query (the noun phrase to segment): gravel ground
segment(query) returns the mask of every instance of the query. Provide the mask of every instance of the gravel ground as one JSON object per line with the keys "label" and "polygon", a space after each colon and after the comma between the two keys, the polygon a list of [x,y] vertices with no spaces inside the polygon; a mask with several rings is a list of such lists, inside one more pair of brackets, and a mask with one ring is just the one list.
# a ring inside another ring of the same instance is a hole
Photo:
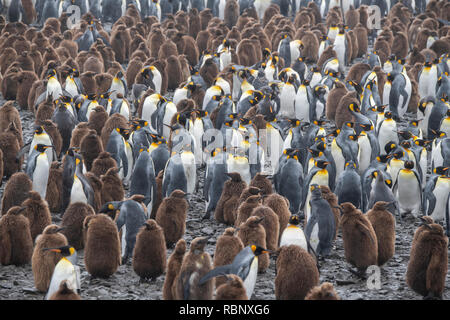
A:
{"label": "gravel ground", "polygon": [[[381,268],[381,281],[379,289],[369,289],[367,282],[356,277],[348,271],[349,265],[345,260],[342,237],[339,232],[332,254],[324,261],[320,261],[320,283],[326,281],[331,282],[342,299],[349,300],[363,299],[368,300],[378,300],[382,299],[393,300],[418,299],[422,298],[407,287],[405,280],[406,271],[414,232],[420,223],[412,217],[405,217],[401,222],[397,220],[396,233],[396,251],[394,257]],[[107,279],[92,279],[84,267],[83,259],[84,251],[80,250],[78,254],[78,264],[81,269],[81,293],[82,299],[91,300],[162,300],[162,289],[164,281],[164,275],[149,283],[139,283],[139,277],[134,273],[130,261],[125,265],[120,266],[115,274]],[[186,225],[186,233],[184,238],[188,244],[196,237],[203,236],[210,237],[206,250],[213,257],[216,239],[222,234],[226,226],[213,220],[202,221],[201,217],[205,211],[205,203],[201,195],[204,177],[204,170],[199,168],[198,175],[200,182],[199,192],[189,196],[188,200],[190,205]],[[39,300],[44,299],[45,294],[35,291],[31,264],[23,266],[0,266],[0,300]],[[275,300],[275,261],[272,257],[270,266],[264,274],[259,274],[252,299],[257,300]],[[25,142],[30,141],[33,134],[34,115],[26,111],[20,111]],[[447,276],[443,298],[447,300],[450,296],[449,291],[450,281]],[[404,126],[412,116],[407,114],[404,120],[400,123],[400,127]],[[54,214],[54,223],[59,224],[61,219]],[[0,191],[2,197],[6,181],[4,181]],[[332,131],[335,127],[329,123],[327,130]],[[0,96],[0,105],[6,101]],[[168,257],[172,252],[171,248],[167,253]]]}

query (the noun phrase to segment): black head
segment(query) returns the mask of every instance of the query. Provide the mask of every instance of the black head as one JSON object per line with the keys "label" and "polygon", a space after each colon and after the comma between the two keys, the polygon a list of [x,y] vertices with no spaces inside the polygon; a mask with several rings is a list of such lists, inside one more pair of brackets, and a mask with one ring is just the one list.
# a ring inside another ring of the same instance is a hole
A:
{"label": "black head", "polygon": [[269,253],[269,251],[268,250],[261,247],[257,245],[251,245],[251,249],[255,256],[258,256],[265,253]]}
{"label": "black head", "polygon": [[60,253],[63,257],[73,256],[72,255],[77,252],[75,250],[72,246],[62,246],[64,247],[52,248],[44,248],[43,251],[48,251]]}
{"label": "black head", "polygon": [[414,162],[412,161],[408,161],[410,160],[404,162],[404,167],[405,169],[409,169],[410,170],[414,168]]}
{"label": "black head", "polygon": [[45,152],[48,148],[52,148],[53,146],[46,145],[42,144],[38,144],[36,145],[35,145],[34,149],[39,152],[41,153]]}

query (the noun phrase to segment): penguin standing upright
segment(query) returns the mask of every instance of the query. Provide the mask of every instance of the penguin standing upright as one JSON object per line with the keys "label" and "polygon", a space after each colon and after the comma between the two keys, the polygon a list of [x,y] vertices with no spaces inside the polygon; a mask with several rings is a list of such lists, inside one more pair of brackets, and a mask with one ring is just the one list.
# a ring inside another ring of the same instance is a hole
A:
{"label": "penguin standing upright", "polygon": [[214,280],[201,281],[208,273],[212,268],[211,257],[204,249],[209,239],[205,237],[198,237],[193,240],[191,244],[190,250],[185,256],[179,273],[175,281],[175,295],[178,300],[211,300],[213,295],[214,285]]}
{"label": "penguin standing upright", "polygon": [[31,178],[32,182],[32,190],[36,191],[40,194],[41,198],[45,199],[46,195],[50,166],[47,156],[45,152],[48,148],[52,148],[52,146],[45,145],[41,144],[36,144],[33,150],[27,161],[26,171],[27,175]]}
{"label": "penguin standing upright", "polygon": [[336,187],[336,194],[338,198],[339,204],[346,202],[351,202],[354,206],[358,208],[362,208],[362,196],[361,181],[359,173],[358,173],[356,164],[352,161],[350,161],[345,164],[345,170],[339,175]]}
{"label": "penguin standing upright", "polygon": [[144,195],[144,203],[147,207],[148,212],[152,211],[154,201],[156,201],[157,194],[156,183],[156,178],[153,160],[152,159],[149,153],[149,149],[143,150],[145,149],[141,148],[134,168],[131,176],[130,189],[130,196],[138,194]]}
{"label": "penguin standing upright", "polygon": [[370,193],[368,204],[368,208],[372,208],[376,202],[380,201],[384,201],[389,202],[388,210],[393,214],[395,214],[397,207],[396,203],[396,199],[391,189],[387,184],[392,185],[392,181],[390,179],[386,179],[381,171],[377,170],[374,174],[376,178],[374,184]]}
{"label": "penguin standing upright", "polygon": [[70,193],[70,203],[82,202],[90,205],[94,207],[94,191],[88,179],[84,176],[83,171],[83,164],[81,159],[77,157],[75,160],[75,171],[73,177],[73,182],[72,187]]}
{"label": "penguin standing upright", "polygon": [[277,175],[280,176],[276,179],[280,180],[280,183],[277,192],[288,199],[290,204],[290,209],[291,213],[295,214],[299,211],[303,194],[304,177],[303,176],[303,168],[299,160],[298,152],[292,152],[287,155],[287,160],[282,166],[280,165]]}
{"label": "penguin standing upright", "polygon": [[320,186],[323,185],[330,187],[330,176],[328,171],[326,167],[330,163],[319,158],[319,160],[315,161],[315,167],[309,172],[307,177],[305,178],[304,187],[302,207],[304,208],[305,220],[307,222],[311,211],[310,201],[311,197],[311,186],[315,184]]}
{"label": "penguin standing upright", "polygon": [[291,75],[281,89],[280,95],[280,109],[279,114],[281,117],[292,118],[296,118],[295,107],[296,88],[295,87],[295,79],[293,75]]}
{"label": "penguin standing upright", "polygon": [[163,198],[168,196],[176,189],[180,189],[189,194],[194,193],[197,181],[195,158],[194,155],[191,151],[187,150],[183,150],[182,152],[174,154],[169,160],[164,171],[163,186],[162,193],[163,191]]}
{"label": "penguin standing upright", "polygon": [[61,154],[56,156],[59,157],[67,152],[69,148],[73,130],[78,123],[78,121],[71,108],[71,104],[61,101],[57,105],[53,113],[51,120],[56,124],[62,139],[62,143]]}
{"label": "penguin standing upright", "polygon": [[400,214],[407,212],[411,212],[414,217],[418,217],[421,209],[422,201],[422,197],[421,178],[418,173],[414,168],[414,161],[404,161],[404,168],[399,170],[396,181],[393,187],[394,194],[395,194],[398,201]]}
{"label": "penguin standing upright", "polygon": [[80,294],[81,285],[80,287],[80,268],[76,265],[77,261],[77,256],[76,252],[74,248],[70,246],[62,246],[64,247],[52,248],[45,248],[42,250],[60,253],[62,256],[61,260],[56,264],[45,299],[49,300],[52,295],[58,291],[62,281],[67,281],[71,289]]}
{"label": "penguin standing upright", "polygon": [[108,140],[105,151],[109,152],[116,162],[119,169],[120,167],[119,176],[122,180],[128,172],[128,159],[126,151],[126,147],[124,135],[128,134],[129,130],[122,128],[117,128],[111,131],[111,134]]}
{"label": "penguin standing upright", "polygon": [[433,175],[429,179],[427,183],[424,191],[423,208],[425,214],[432,217],[436,221],[442,221],[445,217],[444,215],[446,211],[447,200],[450,190],[450,179],[448,176],[449,167],[437,167],[433,169]]}
{"label": "penguin standing upright", "polygon": [[159,207],[156,214],[156,222],[163,228],[167,247],[173,246],[184,235],[186,227],[186,217],[189,204],[185,198],[186,197],[186,193],[180,190],[174,190],[169,197],[165,197]]}
{"label": "penguin standing upright", "polygon": [[[51,137],[46,131],[43,126],[36,126],[33,137],[30,147],[29,153],[29,157],[33,153],[37,144],[40,144],[49,146],[53,146],[53,142]],[[50,166],[53,161],[54,159],[54,148],[50,147],[45,150],[49,164]]]}
{"label": "penguin standing upright", "polygon": [[47,99],[51,97],[53,101],[57,99],[61,96],[63,95],[63,93],[61,85],[58,80],[56,70],[54,69],[50,69],[47,73],[47,87],[45,99]]}
{"label": "penguin standing upright", "polygon": [[437,65],[429,61],[424,63],[424,65],[418,75],[418,93],[421,98],[431,97],[436,98],[436,90],[438,78],[438,69]]}
{"label": "penguin standing upright", "polygon": [[210,279],[217,276],[225,274],[234,274],[239,276],[243,280],[247,295],[250,300],[253,293],[257,279],[258,269],[258,257],[262,254],[269,253],[266,249],[256,245],[248,245],[236,255],[231,264],[220,266],[215,268],[202,277],[199,282],[200,285],[207,282]]}
{"label": "penguin standing upright", "polygon": [[163,300],[174,300],[175,298],[174,290],[175,284],[174,282],[181,268],[186,249],[186,243],[184,239],[180,239],[176,244],[175,248],[169,258],[167,264],[167,269],[164,281],[163,290],[162,296]]}
{"label": "penguin standing upright", "polygon": [[397,144],[399,143],[399,139],[397,133],[397,124],[393,117],[392,112],[388,111],[384,113],[384,120],[382,120],[378,126],[377,131],[378,140],[380,148],[380,155],[386,155],[385,147],[388,142],[392,141]]}
{"label": "penguin standing upright", "polygon": [[307,239],[317,255],[324,257],[328,256],[331,251],[331,244],[334,238],[335,232],[335,219],[331,208],[328,202],[322,198],[322,193],[318,185],[314,184],[311,187],[311,198],[310,202],[311,206],[311,213],[310,217],[307,221],[306,229],[305,231]]}
{"label": "penguin standing upright", "polygon": [[341,27],[338,33],[335,37],[333,47],[337,54],[337,57],[339,61],[339,66],[340,70],[338,70],[339,72],[344,73],[344,69],[346,65],[347,66],[349,61],[347,61],[348,53],[348,48],[349,46],[345,32],[345,28]]}

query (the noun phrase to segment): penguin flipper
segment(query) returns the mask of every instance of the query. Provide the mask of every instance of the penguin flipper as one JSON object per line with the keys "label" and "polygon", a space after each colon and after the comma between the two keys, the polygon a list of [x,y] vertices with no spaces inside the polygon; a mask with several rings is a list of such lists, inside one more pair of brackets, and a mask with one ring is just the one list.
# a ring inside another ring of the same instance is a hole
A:
{"label": "penguin flipper", "polygon": [[225,265],[217,267],[214,269],[210,271],[204,276],[202,277],[198,283],[199,285],[203,285],[207,281],[215,277],[222,275],[230,274],[231,268],[232,265],[230,264],[226,265]]}
{"label": "penguin flipper", "polygon": [[[426,215],[431,215],[433,212],[436,205],[436,198],[433,193],[434,192],[430,192],[426,194],[426,199],[424,202],[425,205],[423,207],[424,213],[428,214]],[[425,206],[428,199],[428,204],[427,209]],[[427,210],[426,212],[424,211]]]}
{"label": "penguin flipper", "polygon": [[373,244],[377,244],[377,240],[373,238],[368,227],[361,222],[359,220],[355,225],[358,231],[362,234],[369,237]]}

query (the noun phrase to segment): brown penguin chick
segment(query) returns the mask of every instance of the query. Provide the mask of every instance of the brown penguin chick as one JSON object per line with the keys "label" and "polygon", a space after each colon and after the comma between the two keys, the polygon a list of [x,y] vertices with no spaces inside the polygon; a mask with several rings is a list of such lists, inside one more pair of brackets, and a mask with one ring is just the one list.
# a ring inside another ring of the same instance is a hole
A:
{"label": "brown penguin chick", "polygon": [[111,46],[114,52],[116,61],[123,65],[127,61],[128,57],[128,49],[131,42],[131,38],[128,31],[124,25],[120,25],[112,32],[111,39]]}
{"label": "brown penguin chick", "polygon": [[0,218],[0,263],[3,265],[22,265],[30,263],[33,250],[33,241],[31,237],[29,220],[21,213],[24,209],[20,207],[16,206],[9,209],[7,213]]}
{"label": "brown penguin chick", "polygon": [[34,73],[35,68],[34,67],[34,63],[33,59],[30,58],[28,54],[28,51],[21,51],[16,60],[16,61],[21,69],[24,71],[30,71]]}
{"label": "brown penguin chick", "polygon": [[189,206],[187,200],[185,199],[186,193],[178,189],[173,191],[169,197],[164,198],[159,207],[156,214],[156,222],[163,228],[165,237],[166,244],[168,248],[172,247],[178,240],[182,238],[185,232],[187,212]]}
{"label": "brown penguin chick", "polygon": [[168,77],[168,90],[172,91],[176,89],[180,85],[181,81],[181,67],[178,59],[177,56],[172,55],[167,58],[166,71],[169,76],[170,74],[170,77]]}
{"label": "brown penguin chick", "polygon": [[335,224],[335,234],[334,239],[336,239],[338,233],[340,222],[340,210],[336,207],[338,207],[338,199],[336,195],[332,192],[328,186],[322,185],[321,184],[320,189],[322,194],[322,198],[326,200],[329,204],[332,210],[334,216]]}
{"label": "brown penguin chick", "polygon": [[86,240],[85,245],[84,258],[86,269],[92,276],[106,278],[114,274],[121,263],[121,252],[119,236],[116,224],[111,218],[104,214],[88,215],[83,222],[83,228],[86,233]]}
{"label": "brown penguin chick", "polygon": [[62,163],[55,161],[53,161],[51,165],[49,173],[49,177],[47,187],[46,199],[50,212],[59,213],[61,209],[62,201],[62,195],[61,191],[63,187],[62,179],[63,173]]}
{"label": "brown penguin chick", "polygon": [[100,178],[95,175],[91,172],[87,172],[85,175],[92,187],[94,192],[94,199],[93,208],[95,212],[98,212],[102,206],[103,205],[102,200],[101,192],[102,188],[102,182]]}
{"label": "brown penguin chick", "polygon": [[272,194],[265,198],[264,199],[264,205],[272,209],[275,214],[277,214],[279,223],[279,236],[280,238],[284,230],[287,226],[291,215],[289,208],[289,201],[284,197],[276,193],[272,193]]}
{"label": "brown penguin chick", "polygon": [[245,66],[250,66],[257,62],[257,58],[253,42],[249,39],[242,39],[239,43],[237,53],[240,63]]}
{"label": "brown penguin chick", "polygon": [[438,58],[436,54],[433,50],[429,49],[424,49],[422,50],[421,51],[421,55],[422,53],[425,57],[425,60],[428,61],[433,61],[437,59]]}
{"label": "brown penguin chick", "polygon": [[62,232],[66,237],[69,245],[73,246],[76,250],[80,250],[84,248],[85,243],[83,237],[83,223],[86,217],[92,215],[96,215],[92,207],[85,203],[77,202],[75,203],[71,203],[65,211],[62,220],[61,225],[64,229],[63,228]]}
{"label": "brown penguin chick", "polygon": [[247,199],[248,198],[253,195],[260,195],[262,190],[256,187],[249,186],[243,190],[240,196],[239,201],[239,205],[240,205],[246,201]]}
{"label": "brown penguin chick", "polygon": [[[301,53],[304,58],[306,63],[316,63],[318,59],[318,51],[320,43],[319,42],[317,38],[314,34],[313,32],[305,32],[301,39],[303,46],[301,49]],[[285,66],[288,67],[290,66]]]}
{"label": "brown penguin chick", "polygon": [[327,100],[326,116],[328,120],[335,120],[337,110],[340,101],[348,92],[343,82],[339,81],[338,81],[336,82],[335,83],[335,87],[329,92]]}
{"label": "brown penguin chick", "polygon": [[352,30],[354,29],[356,25],[360,22],[359,11],[355,10],[355,9],[352,4],[349,9],[349,10],[345,12],[345,21],[347,26]]}
{"label": "brown penguin chick", "polygon": [[22,127],[20,117],[20,115],[18,111],[14,106],[14,102],[12,101],[7,101],[4,105],[0,107],[0,132],[2,132],[6,130],[9,126],[12,121],[15,125],[20,134],[21,137],[22,135]]}
{"label": "brown penguin chick", "polygon": [[5,48],[0,56],[0,70],[2,74],[5,74],[9,66],[16,61],[17,55],[16,49],[15,51],[14,48]]}
{"label": "brown penguin chick", "polygon": [[395,54],[398,60],[399,59],[403,59],[407,57],[409,50],[409,46],[408,39],[405,33],[403,32],[397,32],[394,38],[394,44],[391,49],[391,54]]}
{"label": "brown penguin chick", "polygon": [[180,271],[183,260],[186,250],[186,243],[184,239],[180,239],[177,243],[173,252],[170,256],[167,263],[167,269],[163,287],[162,298],[164,300],[175,300],[175,285],[174,281]]}
{"label": "brown penguin chick", "polygon": [[157,191],[156,198],[154,201],[151,214],[150,215],[150,219],[155,219],[157,211],[162,201],[162,183],[164,175],[164,170],[160,170],[155,180],[156,180]]}
{"label": "brown penguin chick", "polygon": [[133,269],[141,279],[155,279],[164,273],[166,268],[166,247],[165,243],[164,232],[161,227],[157,224],[155,220],[149,219],[144,225],[137,234],[135,247],[134,249],[132,263]]}
{"label": "brown penguin chick", "polygon": [[357,58],[358,52],[358,44],[356,35],[354,31],[353,30],[349,30],[347,33],[351,40],[351,50],[352,54],[351,57],[351,61],[352,61]]}
{"label": "brown penguin chick", "polygon": [[10,208],[14,206],[19,206],[27,199],[30,192],[32,188],[32,182],[26,173],[22,172],[17,172],[11,176],[7,182],[3,193],[2,202],[2,215],[5,215]]}
{"label": "brown penguin chick", "polygon": [[55,267],[62,257],[61,253],[49,251],[45,251],[42,249],[51,248],[57,248],[68,245],[67,238],[60,231],[62,229],[53,223],[45,228],[41,235],[36,238],[36,244],[32,256],[32,268],[35,286],[38,291],[43,292],[47,292],[52,276]]}
{"label": "brown penguin chick", "polygon": [[362,78],[366,72],[371,70],[371,68],[369,64],[365,63],[355,63],[350,69],[345,79],[346,81],[350,81],[350,80],[357,83],[360,83]]}
{"label": "brown penguin chick", "polygon": [[358,8],[360,18],[359,21],[363,27],[367,29],[367,23],[369,16],[368,10],[368,6],[367,5],[363,5]]}
{"label": "brown penguin chick", "polygon": [[103,94],[108,91],[111,86],[113,80],[113,76],[107,73],[99,73],[94,77],[96,82],[97,90],[97,94],[99,97],[102,93]]}
{"label": "brown penguin chick", "polygon": [[368,46],[368,40],[367,29],[360,23],[359,22],[354,29],[355,34],[357,38],[358,48],[358,50],[357,57],[361,57],[365,54],[366,54]]}
{"label": "brown penguin chick", "polygon": [[120,128],[129,129],[129,127],[128,120],[122,115],[118,113],[114,113],[116,114],[111,115],[105,123],[105,124],[101,132],[102,145],[106,147],[111,133],[115,128]]}
{"label": "brown penguin chick", "polygon": [[[232,263],[235,257],[244,247],[242,242],[240,238],[235,235],[236,230],[233,228],[227,228],[221,236],[217,240],[216,246],[214,254],[214,268]],[[222,284],[226,282],[226,277],[220,276],[216,278],[216,289]]]}
{"label": "brown penguin chick", "polygon": [[407,59],[409,65],[414,65],[417,63],[424,64],[426,61],[425,56],[419,51],[417,46],[414,46],[408,57],[408,61]]}
{"label": "brown penguin chick", "polygon": [[267,177],[269,176],[259,173],[257,173],[253,178],[251,181],[249,186],[255,187],[260,189],[264,195],[269,195],[273,193],[272,184],[272,183]]}
{"label": "brown penguin chick", "polygon": [[354,118],[352,114],[350,112],[348,108],[349,105],[353,103],[354,104],[359,106],[359,101],[357,98],[357,92],[355,91],[351,91],[341,98],[341,99],[336,110],[335,120],[336,126],[337,128],[341,128],[344,123],[345,122],[350,121],[354,122]]}
{"label": "brown penguin chick", "polygon": [[180,64],[181,72],[180,83],[187,81],[191,74],[190,73],[190,66],[185,54],[182,55],[178,56],[178,59]]}
{"label": "brown penguin chick", "polygon": [[69,52],[72,58],[75,59],[77,55],[78,51],[78,44],[74,41],[72,39],[72,33],[68,30],[63,33],[64,40],[60,43],[60,47],[66,48]]}
{"label": "brown penguin chick", "polygon": [[290,245],[280,247],[276,263],[275,294],[277,300],[303,300],[311,289],[318,285],[319,285],[319,273],[315,259],[306,251],[299,246],[295,245]]}
{"label": "brown penguin chick", "polygon": [[18,87],[17,77],[18,77],[21,71],[21,69],[16,66],[12,65],[11,67],[7,69],[6,73],[3,77],[2,82],[2,86],[1,90],[3,97],[7,100],[15,100],[16,98]]}
{"label": "brown penguin chick", "polygon": [[92,167],[92,162],[97,158],[100,153],[104,151],[102,142],[100,138],[95,130],[89,130],[89,132],[82,137],[80,144],[80,154],[82,155],[87,171],[90,171]]}
{"label": "brown penguin chick", "polygon": [[207,28],[209,22],[213,17],[212,9],[206,8],[199,13],[199,14],[201,22],[201,29],[204,30]]}
{"label": "brown penguin chick", "polygon": [[52,222],[50,213],[47,202],[43,199],[41,197],[39,193],[35,191],[30,191],[29,196],[22,204],[22,208],[24,208],[23,215],[28,218],[29,222],[31,235],[33,242],[38,235],[42,233],[45,228]]}
{"label": "brown penguin chick", "polygon": [[157,58],[158,56],[159,50],[162,45],[166,40],[166,39],[161,30],[162,29],[157,28],[153,30],[152,31],[148,38],[148,40],[150,52],[151,57]]}
{"label": "brown penguin chick", "polygon": [[46,90],[46,84],[43,80],[39,80],[34,82],[30,90],[30,92],[28,96],[28,101],[29,111],[33,112],[34,113],[36,112],[35,107],[35,102],[38,96]]}
{"label": "brown penguin chick", "polygon": [[420,234],[424,231],[430,230],[429,229],[429,228],[423,225],[428,224],[433,224],[434,222],[433,218],[430,217],[432,216],[422,216],[421,218],[420,216],[421,223],[420,225],[415,231],[412,243],[413,247]]}
{"label": "brown penguin chick", "polygon": [[318,60],[317,65],[320,70],[322,69],[325,62],[331,58],[337,58],[337,54],[335,50],[334,51],[333,46],[328,46],[322,53]]}
{"label": "brown penguin chick", "polygon": [[52,118],[55,108],[55,104],[53,103],[53,99],[51,95],[49,95],[46,100],[42,102],[37,106],[37,110],[35,113],[36,118],[36,122],[47,120],[49,120]]}
{"label": "brown penguin chick", "polygon": [[230,275],[226,275],[226,282],[220,285],[217,285],[217,277],[216,280],[216,293],[215,300],[249,300],[242,280],[239,276],[232,274],[228,274]]}
{"label": "brown penguin chick", "polygon": [[378,253],[378,247],[376,234],[370,222],[365,215],[352,204],[347,202],[341,204],[342,211],[341,224],[345,255],[347,262],[356,267],[358,271],[358,276],[363,276],[368,266],[377,265]]}
{"label": "brown penguin chick", "polygon": [[[238,201],[242,192],[248,185],[242,179],[239,173],[235,172],[226,174],[232,179],[225,182],[222,192],[221,196],[217,204],[214,212],[214,216],[217,221],[227,224],[234,224],[237,218],[236,213],[238,206]],[[207,212],[206,217],[209,217],[210,212]]]}
{"label": "brown penguin chick", "polygon": [[263,17],[262,18],[264,28],[269,22],[272,18],[272,17],[280,14],[280,9],[278,5],[272,4],[265,10]]}
{"label": "brown penguin chick", "polygon": [[214,59],[210,58],[205,61],[204,60],[204,64],[200,69],[199,74],[201,75],[204,80],[207,86],[210,87],[213,83],[215,79],[216,79],[219,72],[219,70],[217,64],[212,60]]}
{"label": "brown penguin chick", "polygon": [[72,132],[72,134],[70,144],[70,148],[80,148],[81,141],[84,137],[85,135],[89,133],[88,123],[86,122],[81,122],[76,126]]}
{"label": "brown penguin chick", "polygon": [[41,73],[43,59],[41,54],[40,53],[35,47],[35,45],[33,45],[29,54],[30,58],[33,59],[34,67],[34,71],[37,75]]}
{"label": "brown penguin chick", "polygon": [[381,39],[381,40],[378,38],[375,43],[374,48],[373,50],[376,52],[380,59],[381,64],[384,65],[384,64],[388,59],[391,53],[391,49],[388,42],[385,40]]}
{"label": "brown penguin chick", "polygon": [[101,152],[98,156],[93,162],[91,170],[91,173],[100,178],[102,174],[103,175],[111,168],[116,167],[117,169],[117,164],[116,162],[111,156],[109,152],[103,151],[105,152]]}
{"label": "brown penguin chick", "polygon": [[6,131],[0,133],[0,148],[3,153],[3,165],[4,175],[8,178],[13,174],[19,171],[22,165],[23,159],[22,157],[19,161],[15,158],[18,154],[20,149],[20,145],[16,133],[17,131],[14,126],[14,123],[11,123],[9,127]]}
{"label": "brown penguin chick", "polygon": [[86,95],[91,95],[96,94],[97,90],[97,87],[95,79],[96,73],[89,71],[85,72],[80,75],[80,79],[81,81]]}
{"label": "brown penguin chick", "polygon": [[104,108],[104,107],[99,105],[93,109],[90,115],[88,123],[88,128],[92,130],[95,130],[98,136],[101,136],[101,132],[109,116],[108,115]]}
{"label": "brown penguin chick", "polygon": [[189,35],[193,37],[195,37],[202,29],[201,20],[198,10],[194,8],[192,8],[189,12],[189,22],[188,20],[189,26]]}
{"label": "brown penguin chick", "polygon": [[239,5],[237,1],[235,0],[228,0],[225,5],[224,14],[224,22],[229,29],[231,29],[237,22],[239,15]]}
{"label": "brown penguin chick", "polygon": [[163,60],[172,55],[177,56],[178,56],[178,52],[176,44],[172,41],[172,40],[168,39],[160,46],[158,54],[158,60]]}
{"label": "brown penguin chick", "polygon": [[341,300],[341,299],[335,290],[332,284],[328,282],[324,282],[319,286],[312,288],[305,298],[305,300]]}
{"label": "brown penguin chick", "polygon": [[48,299],[51,300],[81,300],[81,297],[71,288],[70,287],[69,282],[66,280],[62,280],[59,289]]}
{"label": "brown penguin chick", "polygon": [[212,36],[210,32],[207,30],[201,30],[196,37],[196,42],[199,52],[204,52],[206,49],[207,51],[207,46],[209,38]]}
{"label": "brown penguin chick", "polygon": [[278,216],[270,207],[264,206],[257,206],[252,212],[251,216],[256,216],[262,218],[264,218],[261,224],[262,224],[265,229],[266,237],[266,241],[267,249],[274,251],[278,249],[278,242],[280,234],[279,233],[280,228]]}
{"label": "brown penguin chick", "polygon": [[[250,216],[244,223],[239,226],[238,236],[241,240],[244,246],[251,245],[255,244],[263,248],[267,247],[266,246],[266,234],[265,229],[261,223],[265,219],[263,218],[254,216]],[[264,273],[269,266],[270,262],[268,254],[264,253],[265,254],[260,255],[258,261],[258,273]]]}
{"label": "brown penguin chick", "polygon": [[410,254],[410,258],[406,274],[406,282],[410,288],[420,295],[424,296],[424,299],[442,299],[443,290],[444,290],[447,271],[448,251],[447,253],[448,238],[444,233],[444,229],[438,224],[432,223],[430,224],[423,224],[424,229],[417,237],[413,243]]}
{"label": "brown penguin chick", "polygon": [[139,71],[143,69],[144,65],[140,58],[138,57],[130,61],[130,62],[126,71],[125,77],[127,82],[128,90],[129,88],[130,90],[135,82],[136,75],[140,72]]}
{"label": "brown penguin chick", "polygon": [[184,37],[183,35],[184,45],[185,43],[184,48],[183,54],[184,54],[191,65],[195,65],[198,64],[200,54],[198,49],[196,43],[195,39],[191,36],[189,36],[185,35]]}
{"label": "brown penguin chick", "polygon": [[391,213],[387,209],[389,202],[379,201],[374,204],[373,208],[366,213],[368,219],[373,227],[376,234],[378,247],[378,265],[380,266],[384,264],[391,258],[392,258],[395,252],[395,219]]}
{"label": "brown penguin chick", "polygon": [[204,237],[196,237],[191,243],[189,252],[184,256],[180,271],[177,276],[174,282],[175,286],[175,299],[180,300],[212,300],[215,280],[211,279],[200,285],[198,284],[199,280],[209,272],[212,268],[211,258],[209,254],[204,251],[208,238]]}
{"label": "brown penguin chick", "polygon": [[121,180],[118,174],[118,168],[116,167],[108,169],[105,175],[101,175],[102,187],[101,192],[102,204],[107,203],[113,201],[120,201],[124,200],[125,194]]}
{"label": "brown penguin chick", "polygon": [[447,39],[438,39],[435,41],[433,43],[430,47],[429,49],[433,50],[439,58],[442,55],[450,52],[450,42],[447,36]]}

